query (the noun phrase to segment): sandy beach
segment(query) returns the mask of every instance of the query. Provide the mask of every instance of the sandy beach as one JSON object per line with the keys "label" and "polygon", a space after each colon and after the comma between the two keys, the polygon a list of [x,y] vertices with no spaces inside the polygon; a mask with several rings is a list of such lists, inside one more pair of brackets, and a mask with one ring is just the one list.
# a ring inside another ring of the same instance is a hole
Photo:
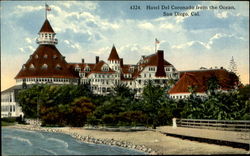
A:
{"label": "sandy beach", "polygon": [[[83,128],[78,128],[64,127],[62,128],[42,128],[43,131],[43,130],[55,132],[60,132],[68,134],[76,134],[79,138],[79,136],[84,137],[89,137],[101,140],[114,140],[120,142],[124,141],[133,145],[139,145],[144,146],[148,148],[151,148],[153,152],[149,152],[147,153],[154,154],[174,155],[183,154],[239,154],[248,154],[250,152],[243,149],[217,145],[197,142],[198,141],[191,141],[163,135],[159,132],[155,131],[148,131],[126,132],[115,132],[95,130],[87,130]],[[14,126],[8,126],[14,128],[22,128],[32,130],[36,130],[42,129],[37,127],[33,127],[30,125],[16,125]]]}

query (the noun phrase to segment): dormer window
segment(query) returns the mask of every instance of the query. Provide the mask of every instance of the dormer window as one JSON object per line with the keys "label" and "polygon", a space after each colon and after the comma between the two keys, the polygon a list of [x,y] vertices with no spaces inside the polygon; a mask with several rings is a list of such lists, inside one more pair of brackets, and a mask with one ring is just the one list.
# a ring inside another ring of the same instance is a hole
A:
{"label": "dormer window", "polygon": [[42,69],[47,69],[48,67],[48,65],[47,64],[43,64],[42,67]]}
{"label": "dormer window", "polygon": [[45,53],[44,58],[47,59],[48,57],[47,53],[46,55]]}
{"label": "dormer window", "polygon": [[77,66],[76,64],[75,71],[80,71],[81,70],[78,64]]}
{"label": "dormer window", "polygon": [[59,57],[57,55],[53,55],[53,59],[55,59]]}
{"label": "dormer window", "polygon": [[38,59],[38,55],[36,53],[35,58]]}
{"label": "dormer window", "polygon": [[109,69],[108,65],[104,65],[102,68],[102,71],[109,71]]}
{"label": "dormer window", "polygon": [[84,71],[89,72],[90,71],[90,67],[88,66],[86,66],[84,70]]}
{"label": "dormer window", "polygon": [[134,72],[134,67],[130,67],[129,70],[129,72]]}
{"label": "dormer window", "polygon": [[56,66],[56,69],[61,70],[62,68],[58,63]]}
{"label": "dormer window", "polygon": [[34,65],[32,64],[31,63],[29,68],[31,69],[35,69]]}
{"label": "dormer window", "polygon": [[22,67],[22,70],[25,70],[26,68],[24,64]]}

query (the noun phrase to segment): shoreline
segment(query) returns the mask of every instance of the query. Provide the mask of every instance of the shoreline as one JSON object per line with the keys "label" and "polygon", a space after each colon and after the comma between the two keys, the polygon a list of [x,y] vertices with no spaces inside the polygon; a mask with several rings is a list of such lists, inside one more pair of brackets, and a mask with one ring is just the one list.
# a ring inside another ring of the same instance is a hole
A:
{"label": "shoreline", "polygon": [[83,136],[75,132],[74,131],[70,132],[70,129],[80,129],[84,130],[83,128],[67,127],[60,127],[62,128],[56,127],[43,127],[31,125],[25,125],[15,124],[17,125],[7,126],[3,126],[7,128],[25,129],[23,130],[36,131],[45,132],[56,133],[60,133],[69,135],[75,139],[82,142],[86,143],[95,144],[101,144],[105,145],[114,146],[125,148],[127,149],[145,153],[145,154],[152,155],[158,155],[158,153],[150,148],[145,146],[146,145],[135,145],[129,142],[116,140],[112,138],[110,139],[101,139],[95,138],[91,136],[87,135],[88,136]]}
{"label": "shoreline", "polygon": [[89,130],[84,128],[66,127],[40,127],[33,125],[21,125],[17,124],[13,126],[5,126],[8,128],[13,128],[24,129],[34,131],[50,132],[67,134],[80,141],[86,143],[102,144],[112,146],[122,147],[127,149],[134,150],[147,154],[152,155],[190,155],[197,154],[201,155],[216,154],[249,154],[249,151],[242,149],[223,146],[211,144],[203,143],[195,141],[185,140],[178,138],[173,137],[164,135],[157,131],[144,131],[122,132],[115,132],[95,130]]}

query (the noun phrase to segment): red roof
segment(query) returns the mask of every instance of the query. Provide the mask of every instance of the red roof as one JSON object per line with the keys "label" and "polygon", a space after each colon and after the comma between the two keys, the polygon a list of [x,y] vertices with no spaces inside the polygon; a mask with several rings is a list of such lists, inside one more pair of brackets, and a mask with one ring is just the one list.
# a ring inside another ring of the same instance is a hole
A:
{"label": "red roof", "polygon": [[114,45],[111,50],[110,55],[109,54],[108,60],[120,60],[120,58],[119,57],[116,49]]}
{"label": "red roof", "polygon": [[197,92],[206,92],[207,88],[207,84],[208,80],[212,77],[216,77],[218,79],[218,83],[221,88],[221,89],[226,90],[233,89],[236,83],[238,83],[236,79],[235,80],[235,75],[231,75],[233,74],[224,69],[218,69],[216,70],[203,70],[195,71],[181,72],[179,81],[178,81],[172,89],[171,88],[169,92],[170,94],[185,93],[190,93],[188,89],[189,86],[197,86],[196,91]]}
{"label": "red roof", "polygon": [[44,23],[39,32],[49,32],[54,33],[54,31],[50,24],[48,20],[46,19]]}
{"label": "red roof", "polygon": [[105,62],[101,60],[102,61],[100,61],[96,64],[95,65],[91,73],[115,73],[115,71],[113,71],[110,67],[108,71],[104,71],[103,72],[102,67],[105,63]]}
{"label": "red roof", "polygon": [[78,74],[74,72],[74,68],[68,65],[64,58],[57,49],[54,45],[39,45],[39,46],[35,51],[30,57],[28,61],[23,65],[23,67],[16,76],[15,79],[31,77],[52,77],[71,78],[78,78]]}
{"label": "red roof", "polygon": [[[139,65],[143,66],[157,66],[158,64],[158,60],[157,53],[147,56],[143,59],[143,60],[146,62]],[[164,60],[164,66],[168,66],[173,65],[168,62],[168,61]]]}

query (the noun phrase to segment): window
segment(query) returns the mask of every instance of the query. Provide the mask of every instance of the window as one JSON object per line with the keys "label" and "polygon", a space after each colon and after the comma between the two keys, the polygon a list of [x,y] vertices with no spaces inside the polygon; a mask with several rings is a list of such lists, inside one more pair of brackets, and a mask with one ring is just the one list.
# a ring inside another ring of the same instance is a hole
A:
{"label": "window", "polygon": [[57,55],[53,55],[53,59],[57,59],[59,57]]}
{"label": "window", "polygon": [[45,53],[44,58],[47,59],[48,57],[47,53],[46,55]]}
{"label": "window", "polygon": [[102,71],[109,71],[109,69],[108,65],[105,64],[102,68]]}
{"label": "window", "polygon": [[24,71],[26,69],[25,65],[23,65],[22,68]]}
{"label": "window", "polygon": [[90,71],[90,67],[88,66],[86,66],[84,70],[86,71]]}
{"label": "window", "polygon": [[59,63],[58,65],[57,63],[56,68],[56,69],[61,70],[62,68]]}
{"label": "window", "polygon": [[38,59],[38,55],[36,53],[35,58]]}
{"label": "window", "polygon": [[48,65],[47,64],[43,64],[42,67],[42,69],[47,69],[48,67]]}
{"label": "window", "polygon": [[30,69],[34,69],[35,68],[33,64],[30,64]]}

